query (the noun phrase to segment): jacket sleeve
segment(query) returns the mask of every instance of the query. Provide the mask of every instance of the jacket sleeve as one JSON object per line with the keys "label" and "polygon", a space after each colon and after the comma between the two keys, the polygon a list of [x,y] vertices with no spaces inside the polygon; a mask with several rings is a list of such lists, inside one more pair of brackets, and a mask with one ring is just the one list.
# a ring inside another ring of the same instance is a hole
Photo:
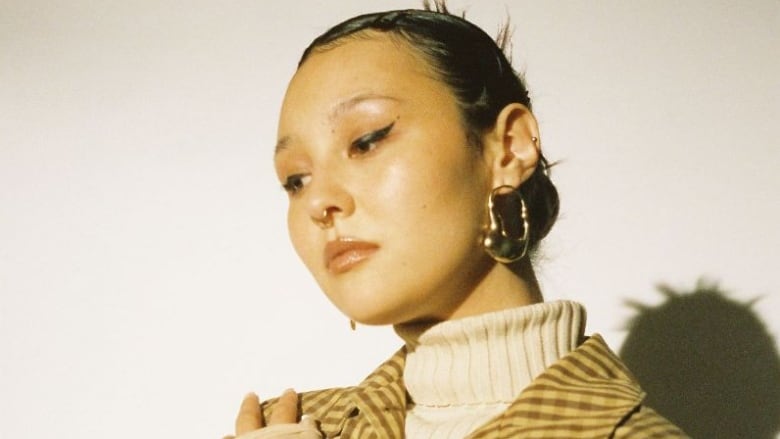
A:
{"label": "jacket sleeve", "polygon": [[291,424],[279,424],[273,425],[240,435],[234,439],[322,439],[322,436],[314,425],[310,425],[302,421],[301,423]]}
{"label": "jacket sleeve", "polygon": [[675,425],[649,407],[640,405],[619,424],[615,430],[613,437],[614,439],[659,438],[682,438],[689,439],[691,438]]}

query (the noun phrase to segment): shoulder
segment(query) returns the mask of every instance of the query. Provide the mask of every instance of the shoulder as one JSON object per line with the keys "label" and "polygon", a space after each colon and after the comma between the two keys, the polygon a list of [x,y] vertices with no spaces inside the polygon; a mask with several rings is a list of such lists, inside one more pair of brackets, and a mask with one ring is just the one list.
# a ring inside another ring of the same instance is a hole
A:
{"label": "shoulder", "polygon": [[615,425],[614,438],[684,438],[688,437],[682,430],[648,406],[644,405],[646,394],[634,376],[615,353],[611,350],[600,336],[596,334],[583,344],[581,348],[574,352],[584,357],[603,366],[599,374],[608,379],[614,386],[614,399],[619,399],[629,388],[635,397],[635,406]]}
{"label": "shoulder", "polygon": [[687,436],[670,422],[651,409],[643,405],[645,394],[631,373],[599,335],[594,335],[572,352],[553,364],[526,388],[504,413],[478,431],[474,437],[547,437],[585,438],[590,437],[628,438],[637,437],[660,437],[683,438]]}
{"label": "shoulder", "polygon": [[[676,426],[651,408],[643,404],[646,394],[634,376],[617,355],[607,345],[600,335],[596,334],[586,340],[570,357],[565,357],[561,363],[569,372],[577,371],[585,386],[592,386],[594,378],[599,385],[598,391],[605,391],[605,403],[610,404],[619,411],[625,410],[624,415],[619,418],[614,426],[613,438],[688,438],[686,434]],[[595,388],[585,391],[583,387],[584,393],[592,392]]]}

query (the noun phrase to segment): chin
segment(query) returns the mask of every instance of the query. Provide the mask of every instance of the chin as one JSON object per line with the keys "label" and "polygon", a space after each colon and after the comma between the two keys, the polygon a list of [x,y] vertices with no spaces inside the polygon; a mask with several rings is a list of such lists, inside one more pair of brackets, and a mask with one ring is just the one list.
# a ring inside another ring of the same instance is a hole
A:
{"label": "chin", "polygon": [[375,326],[392,325],[408,321],[418,317],[423,305],[418,284],[411,285],[393,280],[404,276],[391,270],[377,270],[370,264],[377,261],[367,261],[365,265],[358,266],[348,272],[336,275],[325,272],[320,286],[332,303],[345,315],[360,324]]}
{"label": "chin", "polygon": [[348,317],[360,324],[376,326],[390,325],[398,322],[398,313],[394,310],[383,307],[375,301],[367,303],[363,302],[359,303],[350,303],[339,307]]}
{"label": "chin", "polygon": [[357,293],[353,291],[342,292],[341,300],[335,300],[331,297],[332,302],[347,316],[358,323],[365,325],[377,326],[392,325],[403,321],[408,320],[409,311],[402,309],[405,307],[400,303],[389,303],[381,299],[387,298],[384,292],[375,290],[371,293]]}

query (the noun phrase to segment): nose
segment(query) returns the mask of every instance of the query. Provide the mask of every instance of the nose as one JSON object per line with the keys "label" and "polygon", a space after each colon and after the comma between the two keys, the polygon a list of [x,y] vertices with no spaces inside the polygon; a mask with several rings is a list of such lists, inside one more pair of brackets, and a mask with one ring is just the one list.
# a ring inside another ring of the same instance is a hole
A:
{"label": "nose", "polygon": [[354,199],[347,189],[333,178],[324,177],[316,181],[311,181],[308,193],[308,205],[309,215],[313,223],[322,229],[327,229],[333,227],[337,221],[351,215],[354,210]]}

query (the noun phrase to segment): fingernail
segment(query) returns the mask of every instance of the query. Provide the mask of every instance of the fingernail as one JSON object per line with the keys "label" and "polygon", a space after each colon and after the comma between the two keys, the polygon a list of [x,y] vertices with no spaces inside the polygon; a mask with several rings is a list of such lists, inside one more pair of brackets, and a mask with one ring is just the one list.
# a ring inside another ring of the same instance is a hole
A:
{"label": "fingernail", "polygon": [[303,414],[301,417],[300,424],[304,426],[315,427],[316,427],[316,422],[313,417],[307,414]]}
{"label": "fingernail", "polygon": [[295,390],[291,388],[287,388],[282,394],[282,395],[293,394],[297,395],[297,391],[296,393]]}

